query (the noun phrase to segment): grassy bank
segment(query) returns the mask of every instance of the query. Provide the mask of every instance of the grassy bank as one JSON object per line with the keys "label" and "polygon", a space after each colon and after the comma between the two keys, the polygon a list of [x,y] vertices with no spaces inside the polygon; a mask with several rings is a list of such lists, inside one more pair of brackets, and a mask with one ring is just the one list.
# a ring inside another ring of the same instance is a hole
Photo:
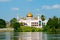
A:
{"label": "grassy bank", "polygon": [[18,29],[20,29],[20,32],[42,32],[42,28],[31,27],[27,26],[22,26]]}
{"label": "grassy bank", "polygon": [[13,32],[14,29],[12,28],[0,28],[0,32]]}

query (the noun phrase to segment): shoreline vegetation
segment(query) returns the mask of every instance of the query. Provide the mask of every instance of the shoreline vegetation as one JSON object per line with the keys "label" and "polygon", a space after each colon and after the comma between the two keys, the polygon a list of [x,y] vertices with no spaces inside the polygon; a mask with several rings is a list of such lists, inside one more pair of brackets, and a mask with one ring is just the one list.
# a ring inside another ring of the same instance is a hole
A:
{"label": "shoreline vegetation", "polygon": [[[60,33],[60,18],[57,17],[55,16],[51,18],[49,18],[48,22],[47,22],[47,25],[43,25],[43,27],[42,28],[30,27],[29,26],[24,26],[23,23],[19,23],[19,22],[18,23],[16,18],[13,18],[9,22],[6,22],[4,19],[0,19],[0,32],[4,31],[3,32],[9,31],[9,32],[11,31],[11,32],[47,32],[47,33]],[[4,28],[6,28],[5,30]],[[10,30],[11,28],[12,30]],[[45,18],[45,17],[44,18]],[[3,29],[4,29],[4,30]],[[14,29],[14,30],[13,30]]]}
{"label": "shoreline vegetation", "polygon": [[13,32],[14,29],[12,28],[0,28],[0,32]]}

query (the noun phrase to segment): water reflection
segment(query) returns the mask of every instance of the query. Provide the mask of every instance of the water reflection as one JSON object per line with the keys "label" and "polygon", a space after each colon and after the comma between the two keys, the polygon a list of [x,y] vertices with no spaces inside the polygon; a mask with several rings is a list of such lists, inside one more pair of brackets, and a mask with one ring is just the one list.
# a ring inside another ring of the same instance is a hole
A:
{"label": "water reflection", "polygon": [[0,40],[60,40],[60,34],[49,34],[41,32],[0,32]]}
{"label": "water reflection", "polygon": [[0,40],[11,40],[11,39],[10,36],[11,38],[10,32],[0,32]]}

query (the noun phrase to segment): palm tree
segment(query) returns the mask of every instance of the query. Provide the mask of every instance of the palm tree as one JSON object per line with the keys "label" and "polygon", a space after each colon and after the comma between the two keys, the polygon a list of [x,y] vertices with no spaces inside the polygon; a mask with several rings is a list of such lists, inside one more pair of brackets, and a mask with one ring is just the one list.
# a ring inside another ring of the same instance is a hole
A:
{"label": "palm tree", "polygon": [[44,21],[45,20],[45,16],[43,15],[41,15],[41,20]]}

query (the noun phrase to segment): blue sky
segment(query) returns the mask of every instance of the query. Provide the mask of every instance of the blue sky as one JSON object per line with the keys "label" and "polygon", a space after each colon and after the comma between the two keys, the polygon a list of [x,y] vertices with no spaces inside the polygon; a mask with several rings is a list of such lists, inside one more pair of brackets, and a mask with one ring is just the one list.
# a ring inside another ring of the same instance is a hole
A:
{"label": "blue sky", "polygon": [[12,18],[16,17],[17,13],[19,17],[19,18],[24,17],[26,17],[26,15],[29,11],[30,12],[34,15],[32,16],[37,16],[38,14],[43,15],[41,14],[45,15],[45,16],[47,20],[50,16],[51,17],[55,16],[60,17],[60,0],[0,0],[0,18],[5,19],[7,21],[11,20]]}

